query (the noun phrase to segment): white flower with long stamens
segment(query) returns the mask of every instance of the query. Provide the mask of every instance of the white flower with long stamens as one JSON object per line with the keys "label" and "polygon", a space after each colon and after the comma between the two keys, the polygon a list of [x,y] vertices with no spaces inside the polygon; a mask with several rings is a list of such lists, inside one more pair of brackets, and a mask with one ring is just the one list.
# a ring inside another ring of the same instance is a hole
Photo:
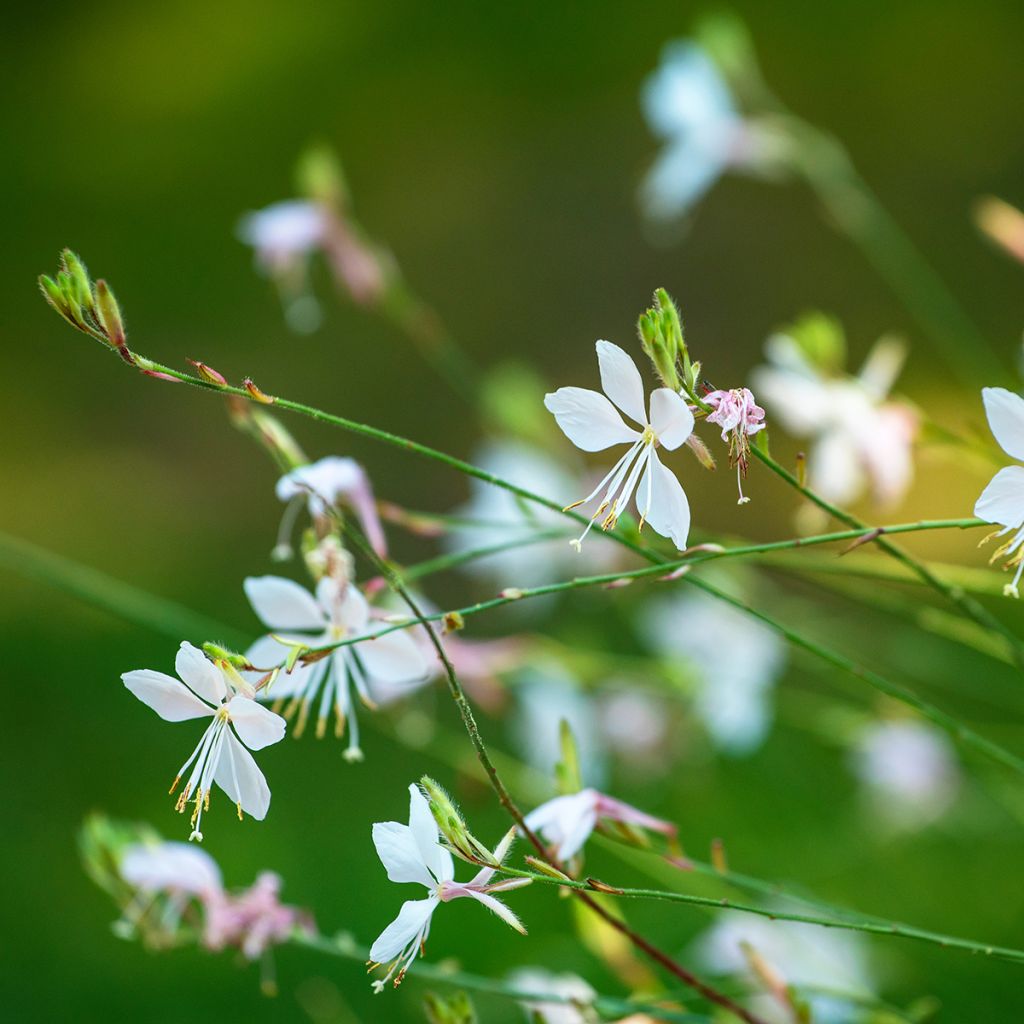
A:
{"label": "white flower with long stamens", "polygon": [[[329,456],[310,464],[292,470],[277,481],[276,494],[279,500],[291,503],[302,497],[306,498],[310,515],[316,517],[327,516],[331,507],[339,503],[349,506],[355,513],[368,540],[377,554],[383,557],[387,556],[387,543],[377,511],[372,487],[368,475],[359,463],[349,457]],[[291,530],[287,511],[284,521]]]}
{"label": "white flower with long stamens", "polygon": [[274,633],[260,639],[245,654],[252,667],[265,670],[281,664],[294,646],[318,647],[358,638],[358,642],[340,646],[322,659],[305,664],[300,661],[289,672],[281,671],[264,699],[287,700],[286,719],[298,714],[294,735],[301,736],[313,704],[317,703],[317,736],[324,735],[332,709],[336,716],[336,736],[342,736],[348,721],[350,739],[344,756],[351,761],[362,759],[352,689],[369,709],[377,707],[371,692],[376,681],[386,685],[411,684],[428,676],[432,670],[412,637],[404,630],[374,636],[384,623],[372,621],[365,597],[355,586],[324,577],[317,585],[315,597],[294,581],[274,576],[246,578],[244,590],[256,614]]}
{"label": "white flower with long stamens", "polygon": [[185,773],[189,772],[187,781],[177,800],[176,809],[183,813],[191,801],[192,807],[190,839],[203,840],[200,828],[203,811],[208,808],[213,784],[217,785],[235,802],[240,820],[244,811],[260,821],[265,817],[270,804],[270,791],[263,775],[249,751],[261,749],[282,739],[286,728],[286,721],[244,694],[235,692],[228,686],[226,674],[206,658],[202,651],[184,642],[177,653],[175,666],[179,679],[152,670],[138,670],[125,673],[122,678],[126,687],[165,720],[174,722],[207,717],[212,719],[196,748],[180,769],[171,787],[172,794]]}
{"label": "white flower with long stamens", "polygon": [[[371,967],[387,965],[388,970],[384,978],[374,983],[375,991],[381,991],[385,983],[394,976],[397,986],[428,938],[432,915],[441,903],[464,897],[476,899],[523,935],[526,930],[512,911],[491,894],[520,887],[531,882],[526,878],[511,878],[492,883],[495,867],[482,868],[469,882],[459,883],[454,880],[454,863],[451,853],[439,843],[439,832],[428,802],[417,785],[410,785],[409,825],[394,822],[374,823],[372,830],[373,842],[390,881],[401,883],[417,883],[428,889],[427,899],[405,901],[396,919],[388,925],[372,945],[369,955]],[[510,830],[494,850],[494,863],[501,864],[514,838],[514,830]]]}
{"label": "white flower with long stamens", "polygon": [[[604,530],[612,530],[636,492],[636,506],[640,516],[640,529],[647,522],[658,534],[670,538],[680,551],[685,549],[691,516],[686,496],[676,476],[660,462],[656,449],[675,450],[689,438],[694,426],[694,416],[682,396],[668,388],[658,388],[650,394],[649,411],[645,409],[643,381],[637,368],[625,351],[608,341],[597,341],[596,346],[604,394],[576,387],[565,387],[545,396],[545,405],[571,442],[584,451],[601,451],[617,444],[629,444],[627,451],[590,495],[568,508],[581,507],[600,497],[599,504],[582,536],[573,542],[577,549],[595,521],[602,517],[601,525]],[[640,430],[626,424],[615,407],[640,425]]]}
{"label": "white flower with long stamens", "polygon": [[577,793],[556,797],[531,811],[524,820],[529,829],[539,833],[553,848],[558,861],[566,862],[579,853],[601,819],[653,830],[674,839],[678,829],[671,823],[648,814],[626,803],[587,787]]}
{"label": "white flower with long stamens", "polygon": [[[1007,596],[1019,597],[1018,585],[1024,569],[1024,466],[1011,466],[998,470],[975,504],[974,513],[978,518],[1004,527],[994,535],[1000,537],[1013,532],[1012,537],[995,551],[992,561],[1008,555],[1004,568],[1017,567],[1012,583],[1003,588]],[[983,388],[982,396],[990,429],[1001,448],[1013,458],[1024,461],[1024,398],[1003,388]]]}

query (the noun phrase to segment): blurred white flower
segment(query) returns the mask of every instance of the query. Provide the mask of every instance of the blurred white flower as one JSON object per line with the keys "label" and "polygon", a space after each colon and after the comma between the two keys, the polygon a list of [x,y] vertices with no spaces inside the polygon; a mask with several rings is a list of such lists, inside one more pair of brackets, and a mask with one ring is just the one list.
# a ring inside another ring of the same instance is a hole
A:
{"label": "blurred white flower", "polygon": [[241,693],[232,693],[226,682],[225,674],[191,644],[181,643],[175,665],[180,680],[152,670],[134,670],[121,675],[126,687],[165,720],[174,722],[206,717],[212,718],[199,743],[177,774],[171,789],[172,794],[185,772],[192,768],[188,780],[177,801],[176,808],[182,814],[192,800],[191,839],[203,840],[200,828],[202,813],[209,805],[212,787],[215,782],[235,802],[240,819],[244,811],[260,821],[265,817],[270,804],[270,792],[263,774],[249,752],[280,741],[285,734],[286,724],[282,718]]}
{"label": "blurred white flower", "polygon": [[596,706],[570,677],[551,663],[519,673],[512,689],[517,702],[510,726],[516,747],[525,761],[546,776],[550,776],[562,756],[560,724],[563,719],[568,723],[577,747],[581,775],[597,785],[602,785],[607,774],[607,763]]}
{"label": "blurred white flower", "polygon": [[522,1001],[520,1005],[528,1012],[532,1023],[538,1016],[542,1024],[588,1024],[595,1019],[589,1009],[598,994],[583,978],[567,973],[558,974],[538,967],[527,967],[516,970],[509,975],[509,982],[519,990],[538,996],[555,996],[557,1000],[532,999]]}
{"label": "blurred white flower", "polygon": [[238,235],[241,240],[254,248],[259,266],[268,273],[275,274],[290,269],[296,260],[301,260],[322,246],[327,234],[328,226],[322,207],[315,202],[303,200],[287,200],[275,203],[261,210],[247,213],[238,224]]}
{"label": "blurred white flower", "polygon": [[368,476],[362,466],[351,457],[329,456],[310,464],[296,468],[279,479],[276,486],[276,495],[280,501],[289,502],[304,496],[311,516],[318,517],[326,516],[332,506],[341,505],[351,508],[355,513],[362,529],[375,552],[382,557],[387,556],[387,543],[377,511],[373,490]]}
{"label": "blurred white flower", "polygon": [[[763,918],[728,910],[719,916],[715,924],[696,940],[692,955],[705,969],[718,974],[737,974],[747,976],[754,985],[761,986],[752,969],[746,947],[790,985],[816,987],[837,992],[836,996],[800,992],[800,998],[809,1003],[815,1024],[846,1024],[850,1019],[851,1007],[837,993],[847,994],[855,998],[869,997],[874,992],[875,982],[869,961],[867,944],[860,934],[830,930],[807,924]],[[750,1001],[751,1010],[773,1024],[792,1024],[792,1013],[771,995],[759,994]]]}
{"label": "blurred white flower", "polygon": [[870,483],[875,500],[881,504],[893,504],[903,496],[913,477],[912,449],[918,426],[916,414],[906,403],[886,399],[904,361],[905,348],[893,339],[882,339],[875,345],[857,376],[827,376],[811,363],[793,337],[780,333],[767,340],[765,348],[769,364],[755,370],[752,379],[758,394],[787,431],[796,437],[812,439],[807,472],[810,487],[832,503],[845,504],[858,498]]}
{"label": "blurred white flower", "polygon": [[294,734],[300,736],[312,706],[317,701],[317,736],[323,736],[332,709],[336,717],[336,735],[341,736],[348,720],[349,742],[345,754],[347,760],[361,760],[358,729],[351,693],[352,687],[367,707],[376,707],[372,692],[376,680],[386,685],[410,684],[429,676],[430,667],[412,638],[405,629],[375,636],[381,624],[371,620],[369,607],[363,594],[351,584],[341,585],[329,576],[318,581],[315,597],[294,581],[277,576],[249,577],[244,582],[245,593],[258,617],[273,633],[258,640],[245,655],[254,668],[266,670],[283,663],[292,645],[325,646],[346,639],[363,637],[360,642],[339,647],[322,659],[307,664],[297,663],[290,673],[281,672],[264,699],[290,699],[286,715],[299,714]]}
{"label": "blurred white flower", "polygon": [[578,854],[601,819],[648,829],[674,838],[677,833],[676,825],[650,815],[630,805],[589,787],[577,793],[555,797],[531,811],[524,819],[528,828],[540,834],[546,842],[555,848],[555,857],[563,863]]}
{"label": "blurred white flower", "polygon": [[640,627],[651,647],[664,656],[680,659],[692,669],[698,679],[693,708],[717,746],[726,753],[740,755],[751,752],[762,743],[770,728],[772,717],[771,690],[785,663],[785,646],[775,633],[731,606],[702,593],[689,593],[656,600],[644,607]]}
{"label": "blurred white flower", "polygon": [[[381,991],[385,983],[395,974],[395,986],[400,983],[406,971],[427,940],[433,913],[441,903],[464,897],[476,899],[523,935],[525,930],[514,913],[490,893],[517,888],[530,883],[528,878],[511,878],[491,884],[495,869],[483,868],[467,883],[454,882],[454,865],[452,855],[439,841],[439,832],[428,802],[417,785],[410,785],[409,825],[394,822],[374,823],[372,830],[373,843],[391,882],[420,884],[428,890],[428,898],[404,902],[396,919],[384,929],[372,945],[369,956],[372,965],[387,965],[389,969],[382,980],[374,982],[374,990]],[[494,851],[495,862],[502,863],[514,838],[514,830],[510,830]]]}
{"label": "blurred white flower", "polygon": [[853,769],[866,787],[873,802],[890,824],[899,828],[915,828],[923,826],[943,813],[953,801],[959,782],[959,770],[953,747],[944,735],[923,723],[906,720],[874,724],[860,736],[853,754]]}
{"label": "blurred white flower", "polygon": [[163,841],[158,843],[139,843],[125,849],[119,867],[121,877],[130,885],[144,893],[164,893],[174,897],[193,896],[208,899],[222,892],[223,886],[220,870],[213,858],[199,848],[180,842]]}
{"label": "blurred white flower", "polygon": [[[1001,537],[1014,531],[1013,537],[997,549],[992,560],[1007,556],[1006,568],[1017,566],[1013,581],[1004,588],[1004,594],[1019,598],[1018,586],[1024,567],[1024,466],[1011,466],[998,470],[975,504],[974,513],[978,518],[1004,527],[995,535]],[[999,445],[1011,457],[1024,462],[1024,398],[1003,388],[983,388],[982,396],[990,429]]]}
{"label": "blurred white flower", "polygon": [[[635,492],[641,531],[645,522],[656,532],[672,540],[679,550],[685,550],[691,515],[685,493],[675,475],[662,464],[657,454],[658,446],[671,451],[683,444],[693,431],[694,417],[682,396],[668,388],[655,389],[650,396],[649,416],[645,408],[643,380],[633,361],[623,349],[606,341],[597,341],[596,346],[604,394],[576,387],[564,387],[545,396],[545,405],[569,440],[583,451],[596,452],[618,444],[628,444],[628,449],[589,496],[568,507],[585,506],[604,492],[583,535],[573,544],[578,548],[595,521],[602,516],[601,529],[614,530],[619,516],[626,510]],[[616,407],[636,422],[641,429],[626,425]]]}
{"label": "blurred white flower", "polygon": [[612,693],[602,701],[599,712],[602,732],[609,746],[627,762],[631,763],[651,757],[665,744],[669,729],[668,711],[662,698],[632,688],[624,689]]}

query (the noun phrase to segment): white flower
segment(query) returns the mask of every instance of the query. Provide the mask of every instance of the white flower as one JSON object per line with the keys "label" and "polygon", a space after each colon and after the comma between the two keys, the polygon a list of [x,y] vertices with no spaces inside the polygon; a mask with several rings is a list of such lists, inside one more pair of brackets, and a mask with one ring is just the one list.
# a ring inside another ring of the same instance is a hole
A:
{"label": "white flower", "polygon": [[328,226],[322,207],[314,202],[303,200],[287,200],[275,203],[261,210],[247,213],[240,221],[237,229],[239,238],[254,248],[258,262],[268,272],[275,273],[288,266],[295,260],[303,258],[322,246],[327,234]]}
{"label": "white flower", "polygon": [[163,841],[158,843],[140,843],[129,847],[124,851],[119,867],[120,874],[124,881],[142,892],[175,895],[193,895],[207,900],[223,892],[223,885],[220,870],[213,858],[200,849],[185,843]]}
{"label": "white flower", "polygon": [[[735,911],[726,911],[695,943],[694,957],[705,969],[716,973],[752,975],[749,951],[759,957],[789,984],[831,990],[837,996],[800,993],[802,999],[810,1003],[815,1024],[842,1024],[851,1020],[849,1004],[841,998],[840,993],[862,998],[872,995],[874,984],[868,958],[868,946],[861,935],[824,929],[818,926],[786,921],[774,921]],[[765,994],[752,999],[751,1009],[772,1024],[790,1024],[793,1018],[788,1009],[783,1009],[773,996]]]}
{"label": "white flower", "polygon": [[[373,986],[379,991],[394,974],[396,986],[427,940],[432,915],[441,903],[464,897],[472,898],[486,906],[519,932],[525,934],[525,930],[511,909],[490,894],[515,888],[529,883],[529,879],[513,878],[491,883],[495,868],[483,868],[469,883],[454,882],[454,865],[451,853],[439,843],[439,832],[427,800],[416,785],[410,785],[409,825],[394,822],[374,823],[372,830],[373,843],[390,880],[397,883],[415,883],[424,886],[429,894],[426,899],[405,901],[396,919],[388,925],[372,945],[369,956],[372,965],[389,965],[387,975]],[[494,851],[495,862],[502,863],[515,835],[511,829]]]}
{"label": "white flower", "polygon": [[902,829],[920,827],[935,819],[948,808],[956,792],[960,774],[952,746],[944,735],[922,723],[910,721],[892,721],[873,725],[860,736],[853,754],[853,767],[889,824]]}
{"label": "white flower", "polygon": [[649,829],[674,838],[678,829],[671,823],[654,817],[630,805],[589,787],[577,793],[555,797],[531,811],[524,820],[529,829],[540,834],[555,850],[555,857],[562,862],[568,861],[580,851],[600,820],[607,820]]}
{"label": "white flower", "polygon": [[190,839],[203,840],[200,828],[202,813],[209,805],[212,786],[215,782],[235,802],[240,819],[244,810],[259,821],[265,817],[270,804],[270,792],[265,779],[248,750],[261,749],[282,739],[287,728],[284,720],[241,693],[231,693],[223,672],[206,658],[202,652],[188,643],[182,643],[177,654],[175,667],[180,680],[156,671],[138,670],[125,673],[122,678],[126,687],[165,720],[174,722],[206,717],[212,718],[199,743],[178,772],[171,788],[172,794],[185,772],[191,768],[188,780],[177,801],[176,809],[183,813],[191,799],[193,806]]}
{"label": "white flower", "polygon": [[[660,462],[656,448],[675,450],[687,440],[693,430],[694,417],[682,396],[665,387],[651,392],[649,414],[645,408],[643,383],[638,369],[624,350],[606,341],[597,341],[596,346],[604,394],[575,387],[564,387],[545,397],[545,405],[568,438],[583,451],[595,452],[617,444],[629,444],[627,451],[588,497],[568,507],[584,506],[604,492],[583,536],[573,544],[578,547],[595,520],[605,514],[601,527],[606,530],[613,529],[636,491],[636,506],[640,516],[640,529],[647,521],[656,532],[671,539],[680,550],[685,550],[691,515],[685,494],[675,475]],[[641,426],[639,430],[625,424],[616,407]]]}
{"label": "white flower", "polygon": [[[1019,597],[1018,586],[1024,567],[1024,466],[1010,466],[999,470],[986,487],[976,503],[974,513],[978,518],[1004,527],[995,535],[1001,537],[1013,531],[1013,536],[996,550],[992,560],[1009,555],[1005,568],[1017,566],[1013,581],[1003,589],[1008,596]],[[982,396],[990,429],[1002,449],[1013,458],[1024,461],[1024,398],[1003,388],[983,388]]]}
{"label": "white flower", "polygon": [[697,677],[694,710],[719,748],[730,754],[741,755],[756,749],[768,733],[772,720],[771,689],[785,663],[785,645],[771,630],[723,602],[702,594],[693,593],[655,601],[645,607],[641,627],[648,641],[654,649],[671,658],[678,658],[693,669]]}
{"label": "white flower", "polygon": [[332,507],[340,503],[348,506],[354,511],[366,536],[375,552],[383,557],[387,556],[387,544],[377,511],[372,487],[368,476],[362,466],[351,457],[329,456],[310,464],[296,468],[279,479],[275,489],[279,501],[290,502],[301,496],[306,497],[310,515],[316,517],[326,516]]}
{"label": "white flower", "polygon": [[901,368],[906,351],[893,339],[882,339],[872,350],[857,377],[825,375],[807,359],[797,342],[786,334],[770,337],[765,347],[769,364],[754,371],[753,382],[758,394],[780,422],[793,436],[813,439],[808,465],[809,486],[827,500],[843,505],[858,498],[869,482],[877,503],[891,504],[902,498],[913,476],[912,449],[918,422],[913,410],[899,401],[885,400]]}
{"label": "white flower", "polygon": [[375,708],[372,691],[375,681],[390,685],[415,683],[429,674],[430,668],[413,639],[403,630],[374,637],[381,624],[371,622],[369,607],[363,594],[351,584],[343,586],[328,576],[319,581],[315,597],[298,584],[280,576],[248,577],[244,582],[245,592],[256,614],[274,633],[257,641],[245,655],[256,669],[268,669],[283,662],[291,645],[324,646],[346,639],[361,638],[360,642],[339,647],[322,659],[308,664],[297,663],[290,673],[280,672],[266,699],[291,698],[285,716],[299,715],[294,735],[301,735],[312,706],[317,703],[317,736],[323,736],[332,709],[336,716],[336,735],[341,736],[349,719],[349,743],[345,755],[349,761],[362,758],[351,692],[352,687],[367,707]]}
{"label": "white flower", "polygon": [[[509,977],[510,983],[518,989],[540,998],[524,999],[521,1003],[533,1022],[538,1016],[543,1024],[588,1024],[594,1018],[586,1012],[596,999],[597,993],[585,980],[576,975],[566,973],[558,974],[540,968],[529,967],[516,970]],[[543,996],[552,996],[556,999],[544,999]]]}

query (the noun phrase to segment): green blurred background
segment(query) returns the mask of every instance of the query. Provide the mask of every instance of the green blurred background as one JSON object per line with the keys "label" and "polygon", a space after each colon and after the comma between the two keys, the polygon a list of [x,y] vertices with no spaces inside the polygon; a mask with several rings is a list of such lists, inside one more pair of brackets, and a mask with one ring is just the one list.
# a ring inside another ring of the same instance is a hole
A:
{"label": "green blurred background", "polygon": [[[591,383],[593,338],[630,342],[635,316],[662,284],[682,303],[691,345],[720,380],[742,379],[770,329],[810,306],[833,310],[847,325],[855,363],[883,330],[905,331],[913,352],[903,388],[941,421],[983,428],[980,404],[931,365],[928,344],[853,248],[827,230],[805,191],[729,179],[714,190],[680,243],[660,248],[647,238],[633,203],[636,184],[657,150],[638,112],[638,90],[666,39],[685,33],[699,7],[688,4],[188,3],[158,6],[112,3],[12,7],[5,16],[2,193],[6,204],[0,286],[7,364],[0,380],[5,426],[2,528],[249,631],[257,628],[239,587],[243,575],[266,572],[279,513],[270,465],[235,432],[210,396],[134,376],[54,316],[36,295],[33,279],[69,244],[118,291],[135,349],[176,366],[190,355],[266,388],[468,457],[481,434],[475,420],[390,327],[342,303],[318,280],[328,320],[311,338],[287,333],[276,297],[232,232],[239,213],[291,194],[294,159],[311,140],[326,140],[342,155],[361,222],[392,247],[407,275],[484,367],[514,356],[532,362],[547,383]],[[192,951],[157,957],[111,936],[112,906],[81,874],[73,836],[94,807],[184,836],[164,789],[188,744],[187,727],[164,726],[125,694],[118,675],[132,667],[170,668],[175,645],[6,571],[0,578],[7,702],[3,993],[7,1020],[309,1021],[295,994],[317,976],[335,984],[357,1020],[417,1019],[417,984],[374,1002],[361,967],[287,949],[278,956],[281,996],[263,999],[254,970]],[[751,26],[768,80],[793,109],[845,139],[861,171],[1010,359],[1022,329],[1021,270],[980,241],[968,218],[971,200],[985,192],[1024,202],[1024,108],[1020,56],[1024,9],[1012,2],[735,5]],[[687,846],[702,854],[712,836],[724,836],[734,865],[755,875],[798,880],[820,895],[865,910],[1014,946],[1022,943],[1020,783],[980,766],[953,814],[926,832],[883,843],[864,825],[842,755],[803,726],[808,691],[871,706],[865,691],[794,659],[780,694],[780,723],[764,750],[746,760],[684,759],[670,785],[644,786],[647,805],[680,821]],[[286,877],[286,898],[314,907],[321,925],[371,939],[408,894],[388,885],[368,843],[370,821],[404,816],[406,783],[426,770],[453,784],[484,835],[497,834],[502,820],[484,792],[370,731],[365,765],[348,768],[330,743],[273,747],[261,758],[275,795],[266,823],[218,821],[207,844],[234,885],[271,866]],[[1022,746],[1020,680],[1006,667],[807,589],[821,633],[937,699],[1009,746]],[[515,898],[533,934],[525,941],[460,904],[438,917],[429,952],[485,974],[532,962],[579,970],[611,992],[620,988],[569,936],[568,906],[542,891]],[[934,993],[949,1021],[1016,1018],[1024,1011],[1020,967],[882,940],[875,945],[895,1002]],[[310,454],[351,453],[369,468],[381,496],[416,507],[447,510],[466,497],[459,476],[307,422],[292,423]],[[693,484],[694,523],[765,539],[791,534],[792,499],[772,480],[753,474],[754,504],[736,512],[728,473]],[[941,453],[925,453],[913,497],[892,519],[967,515],[986,473]],[[657,905],[635,908],[635,919],[666,947],[680,951],[708,916]],[[917,551],[981,564],[970,538],[927,537]],[[461,602],[473,589],[453,576],[431,591],[438,602]],[[425,700],[449,729],[456,725],[445,702]],[[595,871],[622,878],[624,867],[595,857]],[[487,1002],[484,1020],[511,1019],[509,1009]]]}

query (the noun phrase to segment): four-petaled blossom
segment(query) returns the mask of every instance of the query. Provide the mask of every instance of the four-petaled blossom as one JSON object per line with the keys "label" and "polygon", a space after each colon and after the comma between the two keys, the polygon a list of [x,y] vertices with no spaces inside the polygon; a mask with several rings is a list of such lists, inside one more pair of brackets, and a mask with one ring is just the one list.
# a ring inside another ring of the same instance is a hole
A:
{"label": "four-petaled blossom", "polygon": [[[993,561],[1005,555],[1009,556],[1005,568],[1017,566],[1013,581],[1004,588],[1004,595],[1019,597],[1018,586],[1024,567],[1024,466],[1012,466],[999,469],[976,502],[974,513],[978,518],[1004,527],[995,535],[1000,537],[1013,532],[1012,537],[998,548],[992,557]],[[1013,458],[1024,461],[1024,398],[1003,388],[983,388],[982,396],[990,429],[1001,448]]]}
{"label": "four-petaled blossom", "polygon": [[737,111],[728,87],[711,57],[697,44],[677,40],[666,47],[661,66],[646,82],[642,96],[643,109],[651,130],[667,143],[641,186],[641,202],[649,216],[656,220],[682,216],[730,168],[758,169],[768,157],[771,138],[767,132],[743,118]]}
{"label": "four-petaled blossom", "polygon": [[[490,893],[507,891],[530,883],[529,878],[510,878],[491,883],[496,868],[483,868],[469,882],[459,883],[454,880],[454,865],[452,855],[439,841],[439,831],[427,800],[417,785],[410,785],[409,825],[394,822],[374,823],[371,837],[390,881],[401,883],[418,883],[429,891],[426,899],[405,901],[396,919],[388,925],[372,945],[369,955],[371,966],[389,965],[384,979],[373,983],[378,993],[394,974],[396,986],[427,940],[432,915],[441,903],[464,897],[472,898],[486,906],[517,931],[525,935],[525,929],[514,913]],[[493,851],[494,863],[502,863],[515,837],[511,829]]]}
{"label": "four-petaled blossom", "polygon": [[290,672],[280,672],[265,699],[290,699],[285,715],[289,718],[299,713],[294,735],[301,735],[311,708],[317,700],[317,736],[323,736],[332,709],[336,716],[336,735],[341,736],[349,720],[349,743],[345,753],[346,760],[361,760],[358,729],[351,693],[352,687],[368,708],[376,707],[371,691],[376,680],[389,685],[411,684],[429,675],[430,667],[414,640],[405,630],[374,636],[383,624],[372,620],[366,599],[356,587],[325,576],[317,585],[315,597],[299,584],[280,576],[248,577],[244,582],[245,592],[256,614],[273,633],[258,640],[245,654],[250,664],[264,670],[282,663],[291,648],[297,645],[316,647],[359,638],[359,642],[340,646],[323,658],[309,663],[297,662]]}
{"label": "four-petaled blossom", "polygon": [[[613,529],[636,491],[636,506],[640,514],[640,529],[646,521],[660,535],[670,538],[680,551],[685,549],[690,522],[690,511],[685,493],[675,475],[660,462],[656,449],[675,450],[689,438],[694,426],[694,416],[682,396],[668,388],[655,389],[650,396],[649,412],[645,409],[643,381],[635,364],[625,351],[608,341],[597,341],[596,346],[604,394],[576,387],[565,387],[545,396],[545,405],[569,440],[584,451],[596,452],[617,444],[629,444],[627,451],[589,496],[568,508],[583,506],[602,495],[589,525],[574,545],[578,548],[596,519],[603,516],[602,529]],[[625,424],[616,407],[641,426],[639,430]]]}
{"label": "four-petaled blossom", "polygon": [[891,338],[878,341],[857,376],[827,376],[809,361],[794,338],[781,333],[769,339],[765,347],[770,364],[753,372],[754,387],[778,420],[794,436],[812,438],[808,469],[810,487],[828,500],[842,505],[856,499],[869,481],[878,504],[897,502],[907,489],[913,474],[912,450],[918,419],[909,405],[886,398],[901,368],[905,353],[904,347]]}
{"label": "four-petaled blossom", "polygon": [[742,494],[742,478],[746,476],[749,462],[750,437],[765,428],[764,410],[757,405],[753,395],[746,387],[726,391],[716,390],[706,395],[705,400],[715,411],[707,416],[707,421],[721,427],[721,439],[729,443],[729,461],[737,470],[737,480],[739,491],[739,504],[744,504],[751,500]]}
{"label": "four-petaled blossom", "polygon": [[177,800],[176,809],[183,813],[191,800],[193,804],[190,839],[203,840],[200,828],[202,814],[209,804],[214,782],[235,802],[240,820],[244,811],[260,821],[265,817],[270,804],[270,792],[265,779],[248,750],[259,749],[282,740],[287,726],[284,720],[242,693],[235,692],[228,686],[226,674],[206,658],[202,652],[188,643],[182,643],[174,664],[180,680],[150,669],[126,672],[122,677],[126,687],[165,720],[174,722],[206,717],[212,718],[199,743],[177,774],[171,788],[172,794],[185,773],[191,768],[188,779]]}
{"label": "four-petaled blossom", "polygon": [[278,499],[285,502],[291,502],[302,496],[306,497],[310,516],[325,517],[332,507],[339,504],[350,507],[355,513],[362,529],[375,552],[382,557],[387,556],[387,543],[377,511],[372,487],[368,475],[359,463],[350,457],[328,456],[310,464],[293,469],[278,480],[275,491]]}
{"label": "four-petaled blossom", "polygon": [[524,820],[529,830],[538,832],[554,849],[554,854],[559,861],[566,862],[578,853],[601,820],[616,822],[648,829],[674,838],[679,830],[671,823],[652,816],[626,803],[587,787],[578,793],[556,797],[531,811]]}

